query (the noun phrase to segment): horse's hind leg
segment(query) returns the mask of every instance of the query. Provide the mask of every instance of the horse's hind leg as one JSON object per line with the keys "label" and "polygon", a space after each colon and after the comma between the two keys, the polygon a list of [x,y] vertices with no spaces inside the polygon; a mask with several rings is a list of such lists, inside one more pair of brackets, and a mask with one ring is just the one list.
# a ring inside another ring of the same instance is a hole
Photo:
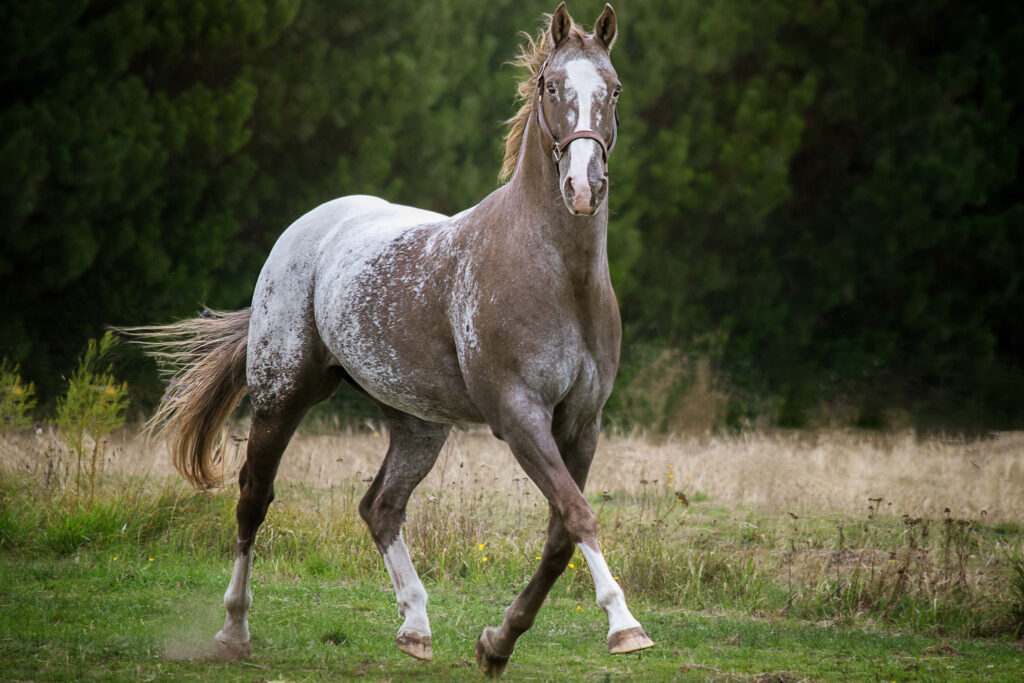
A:
{"label": "horse's hind leg", "polygon": [[250,653],[247,615],[252,599],[249,583],[252,563],[252,548],[257,530],[264,520],[269,506],[274,498],[274,482],[282,454],[301,419],[312,405],[328,397],[339,383],[341,375],[339,368],[331,368],[326,372],[304,373],[307,379],[294,385],[297,389],[288,396],[275,395],[271,401],[254,391],[251,423],[246,460],[239,474],[240,495],[236,511],[238,538],[231,580],[224,597],[226,616],[224,627],[215,636],[216,654],[223,659],[236,659],[248,657]]}
{"label": "horse's hind leg", "polygon": [[432,660],[431,632],[426,610],[427,598],[426,591],[411,561],[408,550],[401,536],[401,527],[405,520],[406,505],[413,490],[431,470],[450,430],[450,426],[426,422],[406,414],[385,409],[390,425],[390,443],[385,459],[359,506],[360,513],[368,526],[395,588],[399,614],[404,620],[395,641],[400,650],[418,659]]}

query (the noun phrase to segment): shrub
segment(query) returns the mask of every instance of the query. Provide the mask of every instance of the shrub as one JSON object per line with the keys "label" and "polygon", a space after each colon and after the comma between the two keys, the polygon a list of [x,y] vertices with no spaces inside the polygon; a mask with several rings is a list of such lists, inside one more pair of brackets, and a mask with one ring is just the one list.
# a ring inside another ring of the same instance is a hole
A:
{"label": "shrub", "polygon": [[35,388],[33,383],[24,383],[19,375],[19,366],[15,364],[10,364],[6,358],[0,363],[0,431],[19,431],[29,428],[31,424],[29,414],[35,406]]}
{"label": "shrub", "polygon": [[66,395],[58,400],[56,421],[61,437],[77,461],[76,483],[80,493],[82,489],[82,464],[85,459],[89,484],[89,499],[93,497],[98,463],[102,462],[102,453],[106,437],[124,422],[123,412],[127,405],[127,385],[116,381],[110,365],[103,366],[105,358],[118,342],[109,330],[100,341],[89,340],[87,347],[69,381]]}
{"label": "shrub", "polygon": [[1024,639],[1024,555],[1007,557],[1010,570],[1008,595],[1005,599],[1006,613],[1008,620],[1008,630],[1018,639]]}

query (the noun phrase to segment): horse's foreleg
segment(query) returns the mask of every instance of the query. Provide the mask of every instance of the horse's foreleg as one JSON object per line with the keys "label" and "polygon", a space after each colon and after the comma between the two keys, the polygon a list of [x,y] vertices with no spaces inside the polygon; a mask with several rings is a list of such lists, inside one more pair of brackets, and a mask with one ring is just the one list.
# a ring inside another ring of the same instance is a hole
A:
{"label": "horse's foreleg", "polygon": [[[654,644],[630,612],[626,604],[623,592],[608,566],[595,540],[592,544],[586,541],[577,543],[589,567],[595,587],[596,601],[606,614],[609,621],[608,646],[611,654],[621,654],[650,647]],[[576,436],[559,438],[558,443],[564,458],[582,492],[597,445],[600,434],[600,417],[599,415]]]}
{"label": "horse's foreleg", "polygon": [[521,635],[532,627],[536,616],[554,583],[564,571],[573,553],[573,547],[557,513],[551,508],[547,537],[539,566],[525,588],[520,593],[506,611],[500,626],[485,628],[476,645],[476,657],[479,665],[488,675],[495,676],[503,672],[512,653],[516,642]]}
{"label": "horse's foreleg", "polygon": [[252,600],[249,584],[252,564],[252,548],[257,530],[264,520],[269,506],[274,498],[273,483],[282,454],[304,411],[297,414],[265,416],[254,410],[247,449],[247,459],[239,474],[240,495],[236,511],[238,538],[232,576],[224,597],[226,616],[224,627],[215,635],[216,654],[223,659],[247,658],[250,653],[247,616]]}
{"label": "horse's foreleg", "polygon": [[623,654],[651,647],[655,644],[645,633],[641,625],[630,612],[626,604],[624,594],[618,583],[612,575],[596,542],[592,544],[584,542],[577,544],[588,564],[595,587],[597,604],[605,611],[609,621],[607,641],[610,654]]}
{"label": "horse's foreleg", "polygon": [[598,603],[608,615],[610,627],[608,638],[609,651],[614,655],[649,647],[653,644],[628,609],[621,589],[609,570],[598,545],[596,517],[583,496],[582,491],[597,442],[600,421],[596,419],[574,438],[555,439],[548,413],[537,406],[523,409],[521,405],[513,420],[502,425],[502,431],[517,460],[552,505],[552,518],[541,564],[531,581],[509,609],[500,628],[485,630],[477,644],[477,660],[486,673],[493,675],[500,674],[512,653],[516,639],[531,626],[537,612],[554,582],[563,572],[575,546],[580,548],[594,577]]}
{"label": "horse's foreleg", "polygon": [[406,505],[413,490],[431,470],[450,430],[450,426],[428,423],[403,414],[388,414],[391,430],[388,453],[372,484],[360,503],[359,510],[374,539],[396,591],[399,614],[404,620],[397,633],[396,644],[400,650],[417,659],[432,660],[431,630],[426,610],[427,593],[412,563],[408,549],[401,536],[401,527],[405,520]]}
{"label": "horse's foreleg", "polygon": [[[540,560],[540,564],[528,583],[505,612],[504,619],[499,627],[485,629],[477,645],[477,658],[482,668],[491,675],[499,675],[504,668],[518,638],[532,626],[539,611],[551,588],[564,571],[573,553],[573,545],[555,508],[551,505],[546,541]],[[559,438],[556,443],[568,472],[581,491],[585,484],[596,446],[600,420],[594,420],[594,428],[585,428],[582,434]]]}

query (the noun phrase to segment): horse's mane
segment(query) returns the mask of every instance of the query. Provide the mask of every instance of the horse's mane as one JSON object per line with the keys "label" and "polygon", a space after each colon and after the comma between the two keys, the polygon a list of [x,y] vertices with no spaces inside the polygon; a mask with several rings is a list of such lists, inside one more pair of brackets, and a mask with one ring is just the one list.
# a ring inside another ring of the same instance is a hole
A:
{"label": "horse's mane", "polygon": [[[517,85],[517,100],[522,103],[516,114],[504,122],[509,128],[506,138],[504,157],[498,180],[503,183],[510,179],[516,168],[523,136],[529,119],[535,104],[535,89],[539,72],[548,56],[550,44],[549,29],[551,22],[551,14],[544,16],[543,27],[535,37],[523,32],[527,42],[520,45],[519,54],[510,64],[526,70],[526,75]],[[573,22],[568,36],[583,39],[584,34],[581,28]]]}

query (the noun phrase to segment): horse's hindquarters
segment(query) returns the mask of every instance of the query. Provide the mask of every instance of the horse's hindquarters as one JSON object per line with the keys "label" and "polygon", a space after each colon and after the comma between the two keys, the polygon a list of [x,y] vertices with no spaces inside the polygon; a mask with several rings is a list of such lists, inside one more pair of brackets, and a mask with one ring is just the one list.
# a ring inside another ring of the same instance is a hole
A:
{"label": "horse's hindquarters", "polygon": [[[483,419],[469,396],[462,377],[445,303],[449,268],[458,247],[454,242],[458,221],[402,206],[371,204],[373,210],[347,216],[324,238],[315,276],[313,308],[317,332],[333,358],[366,392],[382,403],[425,420],[448,423],[458,421],[477,422]],[[430,217],[441,219],[424,223]]]}

